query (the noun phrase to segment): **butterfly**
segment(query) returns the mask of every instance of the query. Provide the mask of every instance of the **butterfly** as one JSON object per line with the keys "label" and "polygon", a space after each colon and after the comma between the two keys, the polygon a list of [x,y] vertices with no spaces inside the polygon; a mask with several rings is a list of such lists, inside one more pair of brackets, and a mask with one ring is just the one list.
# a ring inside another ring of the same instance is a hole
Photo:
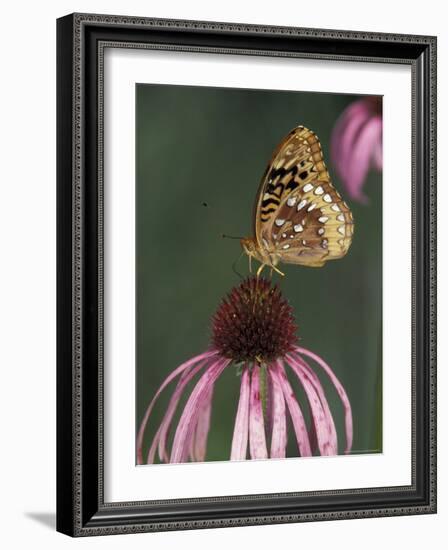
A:
{"label": "butterfly", "polygon": [[267,266],[284,276],[277,266],[280,262],[313,267],[322,267],[327,261],[342,258],[347,252],[352,241],[354,226],[353,216],[349,208],[333,185],[323,159],[321,145],[315,133],[301,125],[291,131],[276,148],[262,178],[255,204],[253,225],[255,236],[241,239],[242,248],[249,257],[250,264],[252,258],[261,263],[257,275]]}

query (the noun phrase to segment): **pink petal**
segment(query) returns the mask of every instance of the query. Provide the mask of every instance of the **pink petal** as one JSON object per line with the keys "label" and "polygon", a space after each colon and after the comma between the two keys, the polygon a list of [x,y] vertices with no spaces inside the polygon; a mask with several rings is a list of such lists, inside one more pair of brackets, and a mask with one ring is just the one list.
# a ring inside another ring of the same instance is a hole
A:
{"label": "pink petal", "polygon": [[345,133],[350,124],[354,119],[364,117],[369,114],[369,110],[367,104],[364,99],[360,99],[353,102],[345,108],[338,118],[334,126],[331,144],[332,149],[336,146],[335,152],[339,152],[341,141],[340,137]]}
{"label": "pink petal", "polygon": [[[317,436],[314,421],[311,421],[309,426],[308,433],[311,451],[311,455],[313,455],[317,452],[318,448]],[[312,417],[312,412],[310,407],[308,403],[308,408],[310,416],[311,419]]]}
{"label": "pink petal", "polygon": [[314,387],[319,397],[323,407],[328,423],[328,428],[332,438],[336,441],[337,446],[337,434],[335,425],[333,417],[321,383],[317,375],[300,355],[294,355],[294,357],[302,368],[305,371]]}
{"label": "pink petal", "polygon": [[337,171],[342,179],[345,180],[347,171],[350,163],[350,154],[360,130],[369,119],[371,115],[369,107],[365,100],[361,99],[351,104],[342,114],[336,123],[331,139],[331,145],[332,159]]}
{"label": "pink petal", "polygon": [[170,462],[173,463],[180,463],[186,461],[190,449],[198,414],[210,387],[213,384],[230,362],[230,360],[218,359],[215,363],[209,366],[197,383],[190,396],[186,404],[178,424],[174,438]]}
{"label": "pink petal", "polygon": [[260,390],[260,377],[259,373],[260,367],[257,365],[253,365],[251,377],[250,400],[249,423],[249,433],[250,453],[251,459],[263,459],[268,457],[266,443],[264,422]]}
{"label": "pink petal", "polygon": [[283,365],[281,361],[277,361],[277,376],[287,404],[295,432],[300,454],[300,456],[312,456],[311,447],[305,421],[302,412],[293,392],[292,388],[287,378]]}
{"label": "pink petal", "polygon": [[[346,126],[343,132],[340,136],[340,160],[347,160],[350,156],[350,154],[365,124],[370,120],[371,116],[369,108],[364,100],[358,101],[359,109],[356,114],[348,115],[348,118]],[[345,161],[341,167],[343,171],[347,168],[349,163]]]}
{"label": "pink petal", "polygon": [[185,388],[192,378],[207,364],[207,360],[195,366],[193,369],[184,371],[169,402],[168,407],[161,423],[148,452],[147,463],[150,464],[154,462],[155,452],[158,446],[160,461],[169,462],[169,455],[166,449],[166,442],[173,417],[182,394]]}
{"label": "pink petal", "polygon": [[296,346],[295,350],[299,353],[306,355],[312,359],[326,372],[333,384],[340,398],[344,408],[345,416],[346,446],[345,453],[349,453],[352,447],[353,435],[353,423],[351,407],[348,397],[342,385],[327,363],[324,360],[314,353],[304,348]]}
{"label": "pink petal", "polygon": [[298,362],[292,357],[288,355],[288,363],[298,377],[306,393],[312,412],[320,454],[326,456],[337,454],[337,438],[332,435],[329,426],[329,421],[326,414],[319,397],[310,378]]}
{"label": "pink petal", "polygon": [[382,137],[377,143],[373,152],[373,156],[372,160],[374,168],[378,171],[382,171],[383,163],[383,154]]}
{"label": "pink petal", "polygon": [[286,454],[287,437],[286,422],[285,400],[279,378],[273,366],[269,366],[269,373],[272,383],[272,417],[273,421],[272,432],[270,458],[285,458]]}
{"label": "pink petal", "polygon": [[245,366],[241,378],[240,395],[235,423],[231,451],[231,460],[245,460],[247,453],[249,419],[250,376],[249,368]]}
{"label": "pink petal", "polygon": [[360,200],[367,200],[361,190],[371,164],[373,153],[381,139],[382,129],[382,118],[377,116],[367,122],[360,133],[358,138],[354,144],[352,149],[347,158],[350,158],[345,175],[345,181],[346,187],[351,197]]}
{"label": "pink petal", "polygon": [[146,426],[152,410],[160,394],[167,385],[181,373],[195,364],[204,359],[212,357],[218,354],[217,350],[212,350],[195,357],[182,364],[173,371],[164,381],[157,391],[154,397],[150,403],[146,411],[140,426],[137,436],[136,446],[137,452],[137,464],[143,464],[143,439]]}
{"label": "pink petal", "polygon": [[205,461],[207,442],[210,424],[213,392],[213,384],[207,394],[201,410],[200,410],[194,437],[193,456],[193,460],[199,462]]}

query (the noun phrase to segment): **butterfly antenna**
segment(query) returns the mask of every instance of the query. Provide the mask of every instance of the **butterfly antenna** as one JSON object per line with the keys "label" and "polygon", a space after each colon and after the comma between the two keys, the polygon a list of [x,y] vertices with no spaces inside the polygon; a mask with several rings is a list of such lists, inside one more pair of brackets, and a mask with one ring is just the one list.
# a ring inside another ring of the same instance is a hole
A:
{"label": "butterfly antenna", "polygon": [[243,237],[233,236],[232,236],[225,234],[221,234],[222,239],[223,238],[234,239],[240,240],[244,238]]}

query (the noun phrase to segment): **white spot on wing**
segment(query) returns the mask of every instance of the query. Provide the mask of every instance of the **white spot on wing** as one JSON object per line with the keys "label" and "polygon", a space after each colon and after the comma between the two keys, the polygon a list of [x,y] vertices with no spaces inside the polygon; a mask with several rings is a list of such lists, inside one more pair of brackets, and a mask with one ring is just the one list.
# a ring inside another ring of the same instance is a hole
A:
{"label": "white spot on wing", "polygon": [[327,222],[329,218],[326,216],[322,216],[317,220],[322,223],[326,223]]}
{"label": "white spot on wing", "polygon": [[279,227],[283,226],[285,222],[285,220],[283,219],[276,219],[275,222],[275,224]]}
{"label": "white spot on wing", "polygon": [[332,210],[336,212],[340,212],[340,208],[337,204],[333,204],[331,207]]}
{"label": "white spot on wing", "polygon": [[318,195],[322,195],[324,191],[322,187],[323,186],[318,186],[314,191],[315,194]]}
{"label": "white spot on wing", "polygon": [[338,226],[338,231],[340,234],[345,236],[345,226],[340,226],[339,228]]}
{"label": "white spot on wing", "polygon": [[287,205],[290,207],[294,206],[296,202],[296,197],[291,197],[287,199]]}
{"label": "white spot on wing", "polygon": [[301,201],[300,202],[297,207],[297,211],[298,211],[304,207],[307,203],[308,202],[304,199]]}
{"label": "white spot on wing", "polygon": [[313,203],[308,207],[307,211],[309,212],[313,210],[316,206],[317,205]]}
{"label": "white spot on wing", "polygon": [[324,228],[319,228],[317,232],[319,235],[323,235],[325,231]]}
{"label": "white spot on wing", "polygon": [[313,185],[310,183],[306,184],[303,188],[303,192],[308,192],[312,190],[313,189]]}
{"label": "white spot on wing", "polygon": [[294,225],[294,231],[297,232],[302,232],[303,230],[303,226],[301,224],[298,224]]}
{"label": "white spot on wing", "polygon": [[290,245],[288,244],[284,244],[282,248],[286,250],[286,249],[290,248]]}
{"label": "white spot on wing", "polygon": [[345,218],[343,214],[342,213],[337,216],[337,220],[343,222],[345,221]]}
{"label": "white spot on wing", "polygon": [[328,203],[331,203],[332,201],[332,200],[331,196],[327,193],[323,196],[323,200]]}

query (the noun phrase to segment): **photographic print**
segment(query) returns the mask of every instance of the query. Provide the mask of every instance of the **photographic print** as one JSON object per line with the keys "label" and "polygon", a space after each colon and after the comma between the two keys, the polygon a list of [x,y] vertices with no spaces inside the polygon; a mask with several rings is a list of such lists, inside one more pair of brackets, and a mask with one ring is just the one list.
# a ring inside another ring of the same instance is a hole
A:
{"label": "photographic print", "polygon": [[136,459],[137,465],[260,459],[277,459],[382,452],[382,97],[308,92],[140,84],[136,85]]}

